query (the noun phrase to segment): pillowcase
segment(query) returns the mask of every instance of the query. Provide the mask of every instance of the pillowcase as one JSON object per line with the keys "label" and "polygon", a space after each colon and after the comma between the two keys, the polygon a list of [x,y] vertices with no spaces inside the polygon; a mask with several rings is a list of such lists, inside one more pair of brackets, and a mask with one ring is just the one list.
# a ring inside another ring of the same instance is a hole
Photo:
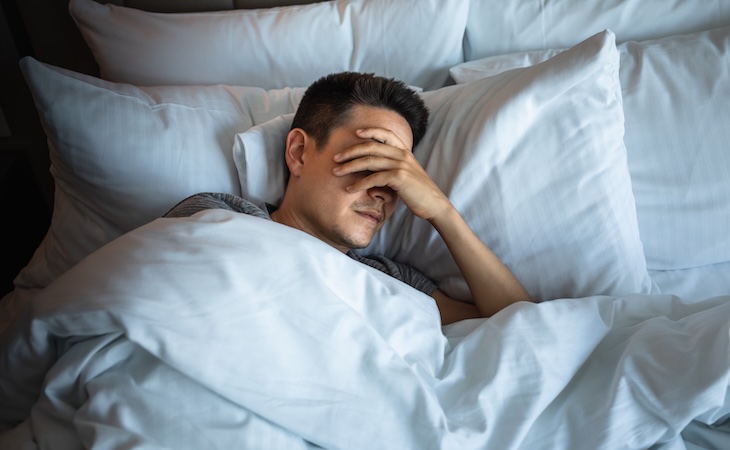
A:
{"label": "pillowcase", "polygon": [[[621,57],[620,74],[626,123],[625,143],[637,208],[638,221],[649,270],[672,270],[702,266],[730,261],[730,235],[727,231],[730,215],[730,154],[728,150],[730,114],[730,82],[730,26],[716,29],[639,42],[628,42],[618,45]],[[539,62],[555,55],[560,50],[549,50],[542,52],[521,53],[489,58],[460,65],[451,70],[452,77],[460,83],[494,75],[502,71]]]}
{"label": "pillowcase", "polygon": [[[657,292],[647,272],[638,228],[623,139],[623,113],[618,74],[619,58],[613,34],[607,30],[544,63],[463,85],[450,86],[421,94],[431,113],[429,128],[415,151],[418,160],[484,242],[510,267],[534,299]],[[417,218],[401,203],[370,245],[359,253],[381,254],[416,267],[432,278],[443,291],[455,298],[470,299],[467,287],[442,240],[428,222]],[[281,201],[285,181],[280,169],[289,121],[285,117],[257,126],[237,136],[233,156],[241,178],[243,195],[277,204]],[[257,171],[267,170],[267,176],[250,176],[252,167]],[[278,178],[273,189],[270,176]]]}
{"label": "pillowcase", "polygon": [[286,138],[293,122],[294,113],[280,116],[262,124],[252,127],[247,131],[236,135],[233,150],[233,158],[237,170],[242,196],[255,204],[259,205],[265,202],[278,205],[283,199],[289,174],[284,155],[286,143]]}
{"label": "pillowcase", "polygon": [[349,70],[376,73],[429,89],[441,87],[448,81],[448,68],[464,61],[462,44],[469,4],[468,0],[341,0],[275,8],[199,13],[155,13],[111,5],[102,5],[92,0],[70,0],[70,12],[92,52],[104,79],[141,85],[168,84],[224,84],[279,88],[291,86],[306,86],[327,73]]}
{"label": "pillowcase", "polygon": [[201,191],[217,191],[241,194],[231,151],[235,134],[252,126],[296,109],[305,88],[291,88],[267,91],[260,88],[223,86],[193,87],[162,86],[146,88],[108,82],[48,65],[26,56],[20,63],[48,139],[52,173],[55,183],[54,209],[49,230],[30,262],[15,279],[15,287],[44,287],[85,256],[118,236],[163,214],[183,198]]}
{"label": "pillowcase", "polygon": [[507,53],[555,48],[567,48],[592,35],[605,29],[611,29],[616,33],[618,41],[654,39],[676,34],[694,32],[730,24],[730,6],[729,2],[698,0],[606,0],[596,1],[572,0],[489,0],[471,0],[464,38],[464,55],[466,61]]}

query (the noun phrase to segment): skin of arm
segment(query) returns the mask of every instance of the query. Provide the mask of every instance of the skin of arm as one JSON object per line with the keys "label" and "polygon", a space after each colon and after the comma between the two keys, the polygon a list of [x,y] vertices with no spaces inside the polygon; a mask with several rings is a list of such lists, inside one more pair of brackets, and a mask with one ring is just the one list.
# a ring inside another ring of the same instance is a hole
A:
{"label": "skin of arm", "polygon": [[425,171],[413,154],[394,133],[382,128],[369,128],[356,131],[358,136],[369,141],[350,147],[334,156],[337,165],[333,171],[336,177],[358,172],[370,173],[346,188],[351,193],[377,186],[391,188],[416,216],[429,221],[443,239],[460,270],[469,288],[474,304],[467,303],[450,298],[438,289],[432,294],[440,311],[443,325],[473,317],[488,317],[517,301],[530,301],[529,294],[512,273],[491,250],[476,235],[446,196]]}

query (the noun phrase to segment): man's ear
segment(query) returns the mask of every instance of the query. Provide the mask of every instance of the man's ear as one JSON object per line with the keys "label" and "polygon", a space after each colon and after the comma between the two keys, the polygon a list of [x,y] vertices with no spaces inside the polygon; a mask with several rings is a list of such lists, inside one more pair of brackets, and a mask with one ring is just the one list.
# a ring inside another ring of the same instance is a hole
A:
{"label": "man's ear", "polygon": [[299,176],[299,174],[303,165],[303,155],[307,141],[309,138],[305,131],[300,128],[294,128],[288,133],[286,143],[285,158],[289,171],[292,176]]}

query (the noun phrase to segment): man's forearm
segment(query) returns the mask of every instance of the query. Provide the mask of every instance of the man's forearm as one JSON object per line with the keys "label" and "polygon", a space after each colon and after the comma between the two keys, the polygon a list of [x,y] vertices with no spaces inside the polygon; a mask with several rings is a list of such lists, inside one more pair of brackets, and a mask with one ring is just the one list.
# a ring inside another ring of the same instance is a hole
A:
{"label": "man's forearm", "polygon": [[433,217],[430,222],[442,237],[466,281],[472,295],[473,300],[481,314],[487,318],[509,305],[518,301],[530,301],[529,295],[519,281],[494,253],[483,243],[464,220],[456,209],[452,206],[437,217]]}

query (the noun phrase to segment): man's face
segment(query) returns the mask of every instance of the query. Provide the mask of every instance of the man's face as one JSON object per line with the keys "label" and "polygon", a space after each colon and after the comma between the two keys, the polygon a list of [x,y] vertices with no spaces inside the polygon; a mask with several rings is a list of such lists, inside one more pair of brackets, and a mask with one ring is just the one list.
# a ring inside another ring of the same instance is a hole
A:
{"label": "man's face", "polygon": [[360,192],[350,193],[345,189],[371,172],[360,172],[342,176],[334,176],[333,169],[338,165],[333,158],[336,154],[352,146],[371,141],[357,136],[355,130],[374,127],[388,130],[397,136],[407,149],[412,149],[412,132],[406,120],[396,112],[381,108],[358,105],[352,109],[351,119],[346,125],[332,130],[327,145],[318,148],[311,138],[306,145],[302,157],[301,171],[295,183],[296,199],[295,209],[299,221],[296,226],[344,252],[354,248],[362,248],[368,245],[375,234],[392,214],[398,201],[397,193],[388,187],[374,187]]}

